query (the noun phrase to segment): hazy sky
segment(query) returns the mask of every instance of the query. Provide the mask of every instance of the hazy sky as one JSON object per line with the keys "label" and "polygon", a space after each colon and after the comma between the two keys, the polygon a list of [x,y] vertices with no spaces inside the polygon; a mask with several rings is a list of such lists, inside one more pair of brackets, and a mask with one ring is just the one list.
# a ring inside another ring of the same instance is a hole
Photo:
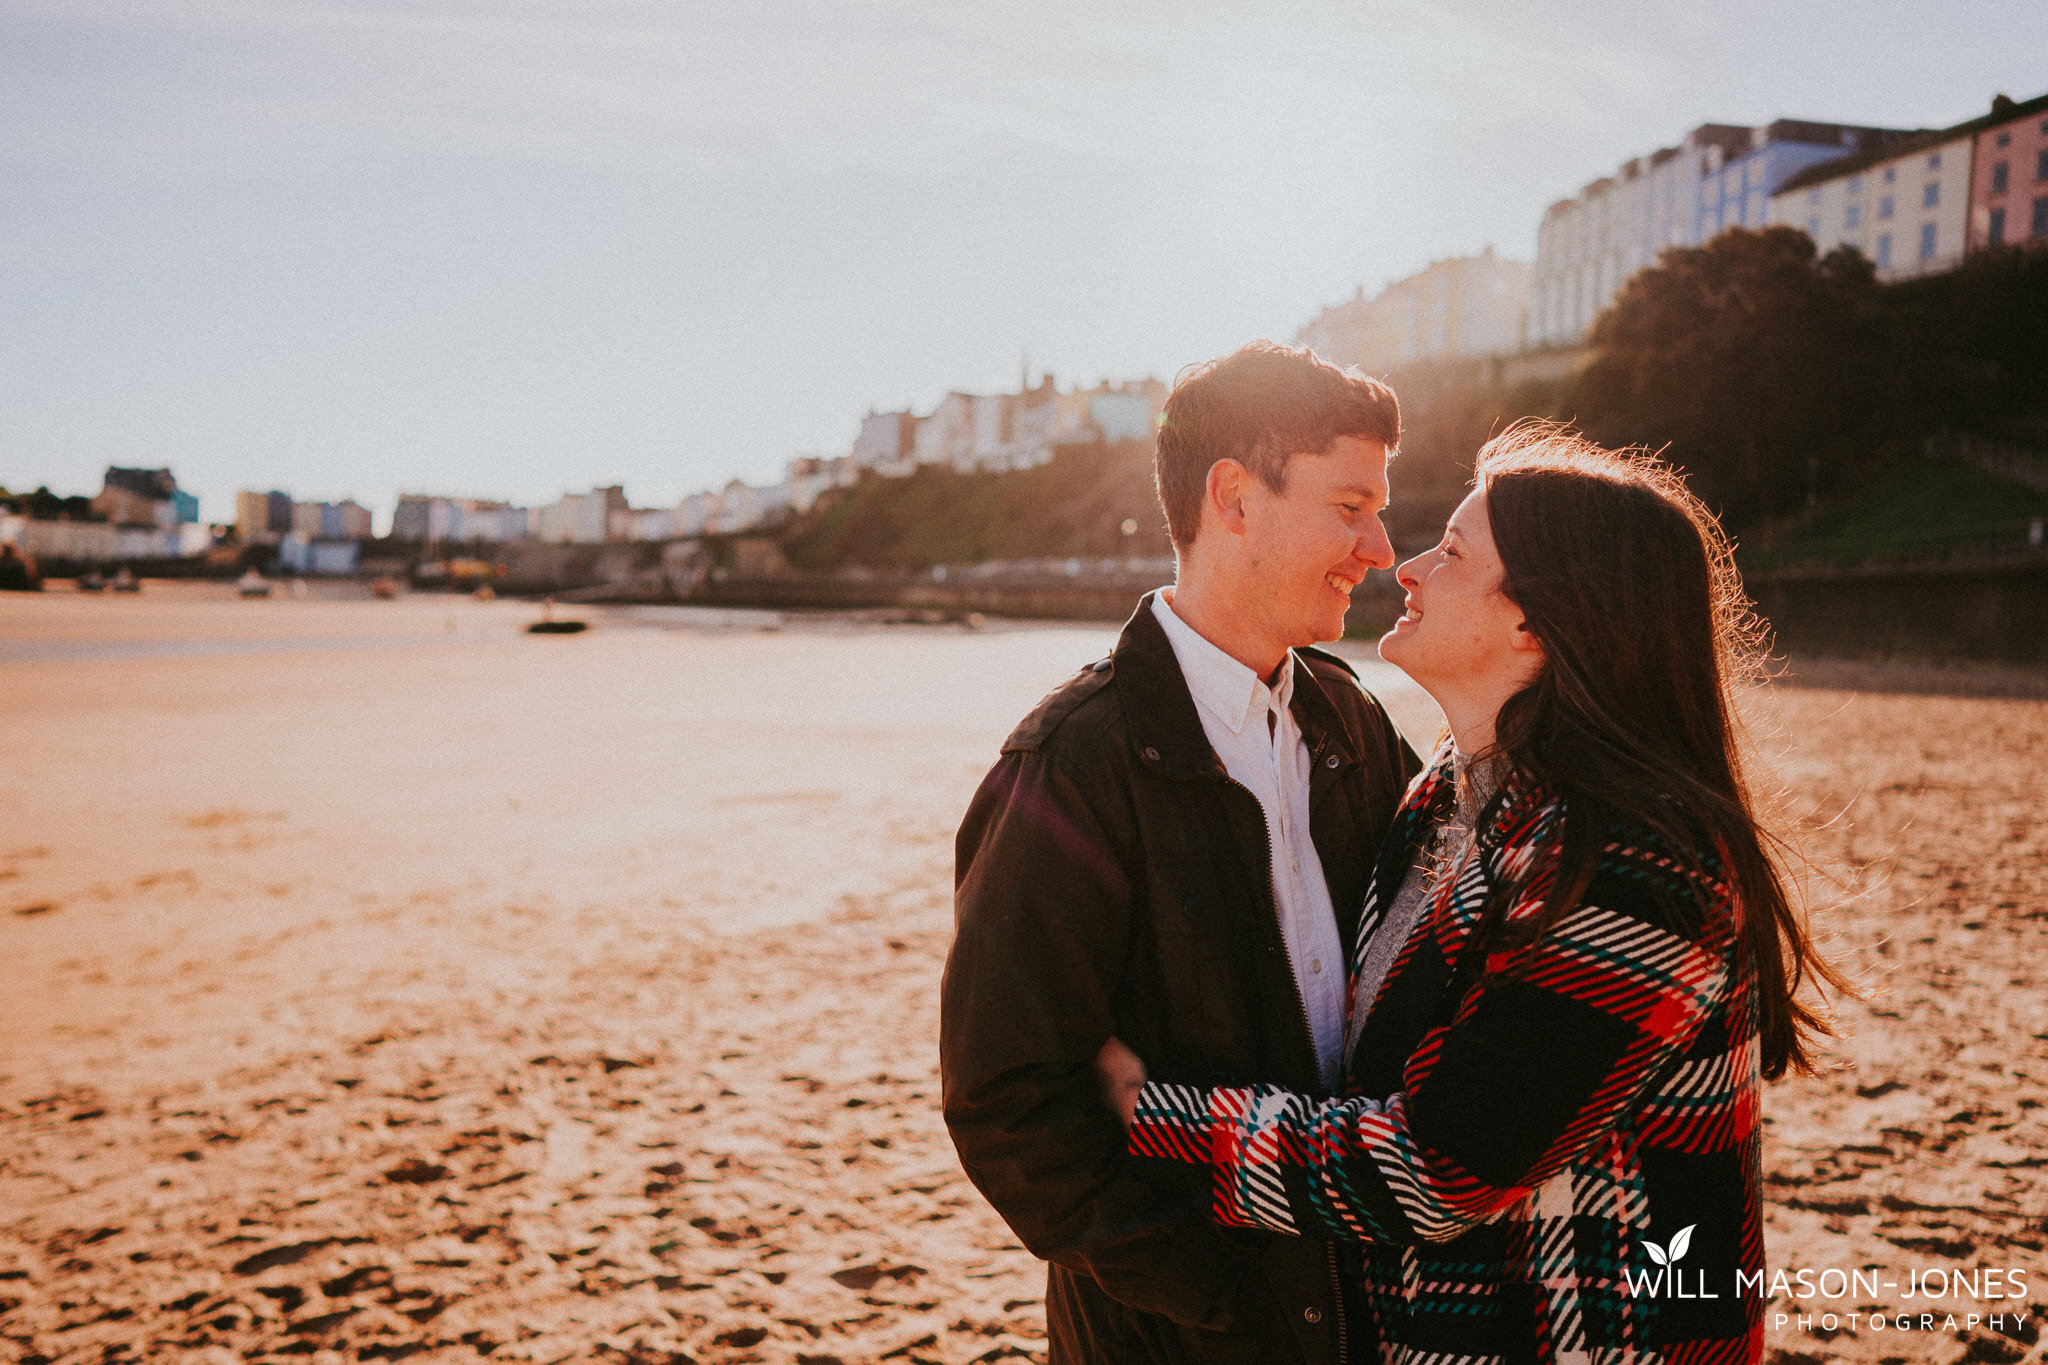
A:
{"label": "hazy sky", "polygon": [[1015,385],[1022,351],[1065,384],[1172,372],[1256,336],[1289,337],[1324,304],[1486,244],[1526,259],[1546,204],[1704,121],[1750,123],[1785,117],[1936,127],[2048,90],[2048,5],[2035,0],[1797,5],[1702,0],[1476,0],[1472,3],[933,2],[691,3],[686,0],[0,0],[0,485],[94,492],[105,464],[170,465],[212,519],[228,519],[237,486],[367,501],[384,517],[399,488],[532,501],[615,481],[648,507],[734,476],[771,480],[791,454],[843,451],[867,408],[929,407],[950,388],[992,392]]}

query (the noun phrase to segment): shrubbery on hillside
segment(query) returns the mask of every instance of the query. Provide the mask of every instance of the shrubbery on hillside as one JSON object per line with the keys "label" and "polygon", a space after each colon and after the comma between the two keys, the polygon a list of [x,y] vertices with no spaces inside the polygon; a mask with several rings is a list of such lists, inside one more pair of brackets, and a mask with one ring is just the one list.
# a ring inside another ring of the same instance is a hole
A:
{"label": "shrubbery on hillside", "polygon": [[[1880,284],[1864,258],[1841,249],[1820,259],[1803,232],[1730,230],[1701,248],[1674,248],[1632,279],[1593,330],[1594,359],[1572,380],[1504,386],[1497,361],[1465,361],[1411,365],[1388,376],[1401,399],[1405,431],[1386,523],[1404,554],[1431,544],[1466,487],[1474,454],[1487,438],[1524,416],[1560,419],[1607,443],[1661,449],[1745,543],[1797,553],[1824,542],[1829,557],[1853,556],[1860,500],[1892,495],[1918,466],[1927,436],[1960,430],[2037,449],[2048,448],[2048,251],[1999,250],[1975,255],[1958,271],[1897,285]],[[782,544],[797,568],[915,569],[996,559],[1155,556],[1171,552],[1152,484],[1150,442],[1062,448],[1050,465],[1020,472],[968,474],[931,466],[899,479],[870,476],[791,525]],[[1942,502],[1956,517],[1980,515],[1986,492],[1961,475],[1943,484],[1974,491]],[[1969,538],[1967,525],[1920,528],[1943,544]]]}
{"label": "shrubbery on hillside", "polygon": [[1656,266],[1633,277],[1593,328],[1594,359],[1560,397],[1560,411],[1598,440],[1661,448],[1733,529],[1745,530],[1854,496],[1874,481],[1917,460],[1927,435],[1958,428],[2025,442],[2048,434],[2048,253],[2004,249],[1974,256],[1958,271],[1895,285],[1880,285],[1868,260],[1844,248],[1819,258],[1805,233],[1778,226],[1760,231],[1729,230],[1702,247],[1667,249]]}
{"label": "shrubbery on hillside", "polygon": [[[1029,558],[1162,556],[1170,553],[1170,542],[1154,491],[1150,441],[1060,446],[1050,464],[1022,471],[963,474],[944,466],[926,466],[900,478],[865,475],[856,486],[797,520],[783,539],[784,554],[798,569],[827,570],[844,566],[899,569]],[[1126,537],[1120,528],[1127,519],[1136,522],[1136,533]]]}

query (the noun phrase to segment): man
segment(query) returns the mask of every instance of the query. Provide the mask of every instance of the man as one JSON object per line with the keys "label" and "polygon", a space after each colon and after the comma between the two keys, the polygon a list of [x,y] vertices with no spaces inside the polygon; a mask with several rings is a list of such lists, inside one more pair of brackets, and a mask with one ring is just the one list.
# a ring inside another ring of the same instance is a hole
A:
{"label": "man", "polygon": [[1182,376],[1167,402],[1155,454],[1158,489],[1177,551],[1176,585],[1141,602],[1112,653],[1050,694],[1010,737],[968,811],[957,839],[956,936],[942,990],[941,1046],[945,1117],[966,1171],[1030,1250],[1050,1262],[1047,1301],[1051,1361],[1291,1361],[1328,1365],[1365,1357],[1371,1330],[1346,1313],[1332,1244],[1214,1227],[1196,1177],[1127,1160],[1122,1126],[1099,1097],[1093,1059],[1111,1035],[1128,1042],[1161,1078],[1276,1082],[1327,1095],[1339,1078],[1345,1019],[1345,963],[1380,839],[1418,760],[1345,663],[1311,646],[1340,637],[1352,588],[1395,557],[1378,515],[1388,502],[1386,459],[1399,441],[1398,403],[1387,387],[1296,349],[1260,341]]}

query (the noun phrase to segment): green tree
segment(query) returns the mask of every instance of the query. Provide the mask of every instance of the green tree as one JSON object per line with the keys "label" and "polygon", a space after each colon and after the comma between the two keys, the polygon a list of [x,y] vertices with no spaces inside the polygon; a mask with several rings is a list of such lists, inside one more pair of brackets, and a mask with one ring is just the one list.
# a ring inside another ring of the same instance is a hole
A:
{"label": "green tree", "polygon": [[1886,306],[1901,332],[1911,340],[1912,352],[1902,375],[1928,428],[1966,430],[2048,451],[2048,251],[2035,247],[2007,247],[1971,253],[1959,269],[1887,287]]}
{"label": "green tree", "polygon": [[1686,469],[1697,491],[1738,528],[1799,507],[1845,478],[1864,476],[1911,448],[1915,437],[1901,426],[1900,346],[1869,261],[1841,248],[1817,260],[1813,241],[1795,229],[1775,227],[1756,231],[1731,229],[1700,248],[1673,248],[1628,282],[1591,332],[1596,356],[1574,381],[1562,406],[1596,440],[1664,448],[1667,458]]}

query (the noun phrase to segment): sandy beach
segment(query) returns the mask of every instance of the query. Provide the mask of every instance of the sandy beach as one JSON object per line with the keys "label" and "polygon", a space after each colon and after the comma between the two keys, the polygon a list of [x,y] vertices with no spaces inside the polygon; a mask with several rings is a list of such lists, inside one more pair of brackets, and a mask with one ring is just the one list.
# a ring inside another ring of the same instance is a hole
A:
{"label": "sandy beach", "polygon": [[[153,584],[138,597],[0,594],[0,691],[7,719],[0,837],[0,1357],[32,1362],[125,1360],[976,1361],[1043,1359],[1042,1271],[960,1175],[937,1112],[935,994],[950,931],[951,833],[1002,737],[1047,688],[1110,649],[1113,628],[911,626],[666,609],[576,611],[596,628],[573,638],[526,636],[534,605],[443,597],[237,601],[221,586]],[[1815,665],[1754,701],[1765,752],[1787,783],[1838,955],[1871,985],[1828,1074],[1770,1088],[1767,1175],[1773,1267],[1880,1267],[1901,1291],[1772,1304],[1777,1361],[2039,1361],[2047,1301],[2048,835],[2040,818],[2048,701],[2022,684]],[[1903,1296],[1927,1269],[2025,1271],[2021,1298]],[[1433,704],[1360,647],[1361,670],[1421,746],[1435,733]],[[1871,1309],[1936,1313],[1934,1331],[1845,1325]]]}

